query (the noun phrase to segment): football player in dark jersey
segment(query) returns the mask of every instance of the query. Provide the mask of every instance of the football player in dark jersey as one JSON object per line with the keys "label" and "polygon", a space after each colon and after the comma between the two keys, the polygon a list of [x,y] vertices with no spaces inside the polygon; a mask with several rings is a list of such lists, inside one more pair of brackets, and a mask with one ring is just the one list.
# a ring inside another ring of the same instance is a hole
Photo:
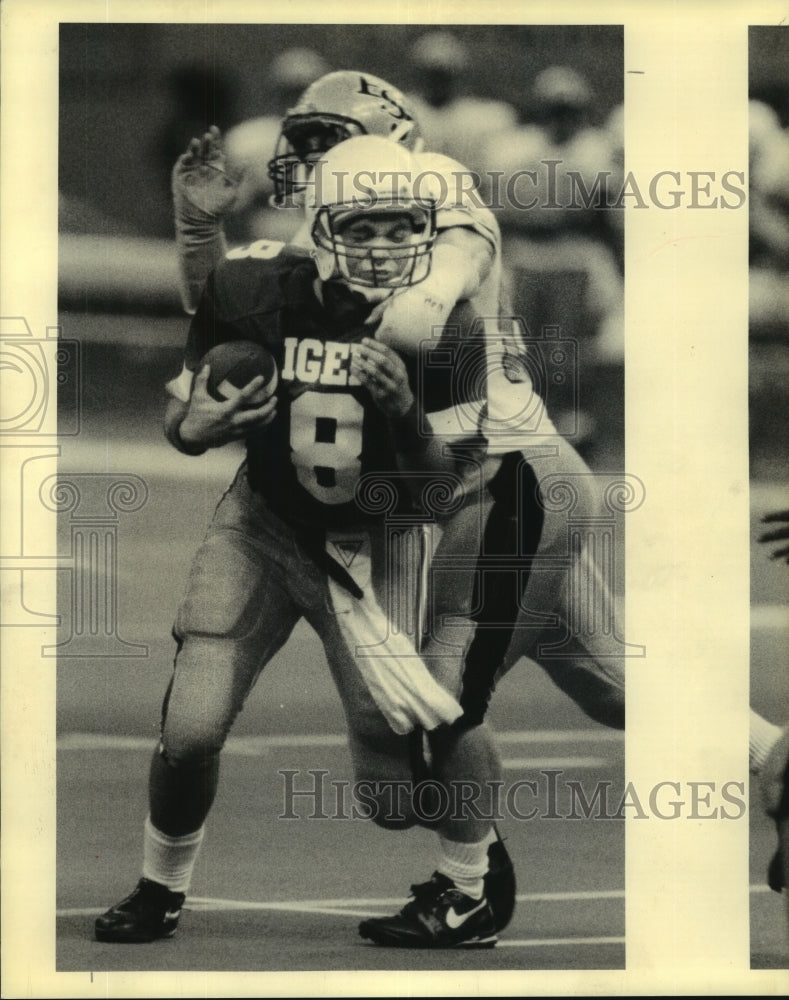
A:
{"label": "football player in dark jersey", "polygon": [[[268,165],[278,205],[302,206],[311,187],[311,172],[325,152],[354,137],[371,134],[388,139],[394,152],[405,147],[418,158],[413,163],[420,174],[435,181],[437,231],[429,276],[422,281],[384,296],[366,318],[371,334],[410,357],[419,352],[427,328],[444,326],[456,301],[465,297],[481,317],[497,317],[506,308],[501,302],[501,244],[497,218],[470,187],[466,167],[447,157],[424,151],[419,122],[407,98],[392,84],[364,71],[337,71],[326,74],[309,86],[283,119],[280,138]],[[239,165],[225,157],[221,132],[214,127],[202,137],[194,139],[173,168],[176,237],[182,280],[182,296],[186,312],[193,312],[208,273],[227,253],[221,220],[234,209]],[[522,443],[526,415],[528,441],[536,444],[542,435],[550,452],[555,442],[572,465],[576,453],[555,433],[544,406],[534,407],[534,400],[552,379],[573,379],[573,371],[538,371],[540,358],[528,358],[519,321],[509,321],[507,357],[502,367],[498,360],[501,344],[500,325],[494,324],[489,369],[507,377],[484,378],[497,448],[517,451]],[[540,663],[590,717],[620,727],[623,723],[623,680],[617,658],[607,660],[611,669],[590,684],[588,671],[562,670],[555,660]],[[303,222],[294,241],[311,249],[311,222]],[[275,253],[277,244],[261,238],[247,253]],[[265,160],[272,154],[264,145],[258,156]]]}
{"label": "football player in dark jersey", "polygon": [[[423,384],[417,359],[405,363],[393,350],[370,339],[365,320],[377,301],[428,276],[435,233],[435,201],[413,193],[410,153],[376,137],[361,137],[351,152],[378,179],[363,197],[340,201],[328,193],[313,208],[313,251],[257,243],[230,253],[210,278],[189,328],[183,372],[170,383],[164,431],[175,448],[192,455],[243,437],[247,457],[220,503],[194,563],[175,622],[176,662],[162,710],[161,739],[152,759],[141,878],[133,893],[96,920],[95,935],[102,941],[139,942],[169,936],[175,931],[216,788],[220,752],[235,719],[261,671],[303,617],[319,634],[348,719],[350,747],[357,779],[371,783],[366,805],[375,822],[405,828],[420,820],[411,797],[414,734],[434,736],[439,769],[447,766],[443,749],[452,723],[464,713],[454,693],[431,673],[418,654],[413,633],[388,627],[400,596],[406,608],[414,605],[410,535],[417,535],[424,512],[418,500],[427,476],[463,496],[463,471],[429,431],[424,410],[446,407],[454,391],[445,371]],[[234,400],[216,401],[207,391],[208,369],[200,364],[207,349],[228,340],[250,340],[268,347],[278,362],[276,393],[260,405],[250,405],[260,388],[260,378],[252,380]],[[458,925],[445,922],[437,946],[479,946],[495,944],[497,925],[476,868],[468,878],[460,839],[441,905]],[[472,351],[485,349],[468,303],[459,303],[447,329]],[[496,778],[496,761],[464,751],[462,776],[483,789]],[[405,525],[392,535],[385,515],[394,511]],[[488,823],[462,834],[477,846]]]}

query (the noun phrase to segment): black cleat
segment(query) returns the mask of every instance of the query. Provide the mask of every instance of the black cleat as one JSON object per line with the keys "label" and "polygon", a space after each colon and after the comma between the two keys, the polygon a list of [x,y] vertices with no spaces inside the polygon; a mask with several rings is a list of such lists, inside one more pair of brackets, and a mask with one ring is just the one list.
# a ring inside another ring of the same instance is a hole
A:
{"label": "black cleat", "polygon": [[394,917],[372,918],[360,922],[359,935],[379,945],[406,948],[486,948],[496,946],[497,938],[494,916],[486,897],[476,900],[460,891],[447,876],[434,872],[429,882],[411,886],[412,899]]}
{"label": "black cleat", "polygon": [[485,893],[493,913],[496,931],[500,932],[507,927],[513,916],[516,900],[516,879],[512,861],[496,828],[497,840],[490,844],[488,851],[488,871],[484,877]]}
{"label": "black cleat", "polygon": [[123,943],[147,943],[157,939],[170,937],[175,933],[186,894],[172,891],[162,884],[142,877],[130,895],[98,917],[95,922],[95,936],[97,941]]}

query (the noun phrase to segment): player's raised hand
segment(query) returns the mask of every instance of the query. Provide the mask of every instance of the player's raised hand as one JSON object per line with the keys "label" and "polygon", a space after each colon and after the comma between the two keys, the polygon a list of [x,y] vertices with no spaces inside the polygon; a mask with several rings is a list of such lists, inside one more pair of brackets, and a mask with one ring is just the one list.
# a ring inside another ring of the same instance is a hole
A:
{"label": "player's raised hand", "polygon": [[184,153],[177,159],[172,172],[172,188],[177,207],[185,201],[198,210],[210,216],[221,218],[232,210],[238,194],[241,177],[229,169],[225,156],[221,132],[217,126],[212,126],[201,137],[192,139]]}
{"label": "player's raised hand", "polygon": [[[758,539],[759,543],[789,542],[789,510],[771,512],[762,518],[762,524],[781,523],[783,527],[763,532]],[[789,544],[775,548],[770,554],[770,558],[784,560],[789,564]]]}
{"label": "player's raised hand", "polygon": [[265,401],[256,405],[250,401],[258,399],[265,382],[264,376],[257,376],[241,389],[235,398],[227,400],[216,400],[206,389],[211,366],[205,365],[195,378],[188,408],[179,428],[179,435],[184,444],[191,447],[213,448],[243,438],[252,431],[270,424],[276,416],[276,396],[272,390]]}
{"label": "player's raised hand", "polygon": [[360,344],[353,346],[351,354],[351,372],[369,391],[375,403],[386,416],[395,418],[404,416],[414,403],[414,396],[409,384],[407,371],[403,361],[397,353],[386,345],[371,338],[364,338]]}

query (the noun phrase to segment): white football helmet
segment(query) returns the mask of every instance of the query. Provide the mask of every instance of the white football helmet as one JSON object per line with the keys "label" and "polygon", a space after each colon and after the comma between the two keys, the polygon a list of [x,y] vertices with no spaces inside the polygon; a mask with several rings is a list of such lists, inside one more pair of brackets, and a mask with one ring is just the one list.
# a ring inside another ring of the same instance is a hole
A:
{"label": "white football helmet", "polygon": [[360,135],[377,135],[415,151],[421,144],[418,124],[405,96],[395,87],[378,77],[364,72],[343,70],[328,73],[318,79],[306,89],[296,105],[288,111],[283,121],[275,153],[268,165],[269,176],[274,184],[273,204],[279,206],[289,204],[294,194],[303,191],[311,163],[319,156],[343,141]]}
{"label": "white football helmet", "polygon": [[306,210],[319,276],[324,281],[339,279],[372,301],[380,301],[397,289],[413,285],[425,279],[430,271],[432,250],[436,235],[436,203],[429,189],[429,179],[420,174],[410,151],[381,137],[360,136],[343,142],[329,151],[316,163],[306,197]]}

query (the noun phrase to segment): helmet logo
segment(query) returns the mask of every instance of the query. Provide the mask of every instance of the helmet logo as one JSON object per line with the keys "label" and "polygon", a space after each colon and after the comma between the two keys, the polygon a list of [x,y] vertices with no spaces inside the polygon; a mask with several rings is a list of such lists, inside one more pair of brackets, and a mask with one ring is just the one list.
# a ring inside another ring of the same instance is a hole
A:
{"label": "helmet logo", "polygon": [[408,113],[405,109],[386,88],[379,87],[374,83],[363,76],[360,76],[360,88],[358,92],[364,95],[379,99],[385,102],[386,106],[381,109],[384,110],[396,120],[404,120],[413,121],[412,117]]}

